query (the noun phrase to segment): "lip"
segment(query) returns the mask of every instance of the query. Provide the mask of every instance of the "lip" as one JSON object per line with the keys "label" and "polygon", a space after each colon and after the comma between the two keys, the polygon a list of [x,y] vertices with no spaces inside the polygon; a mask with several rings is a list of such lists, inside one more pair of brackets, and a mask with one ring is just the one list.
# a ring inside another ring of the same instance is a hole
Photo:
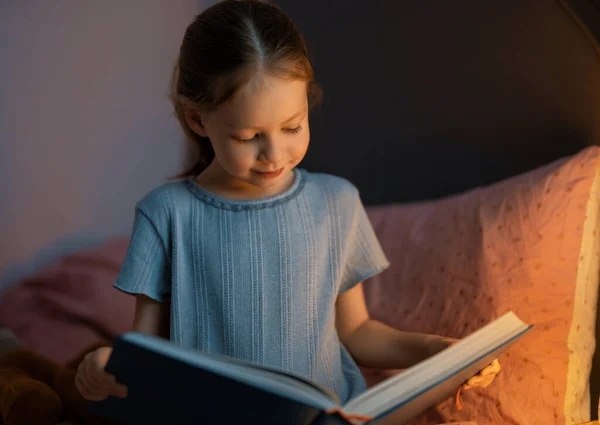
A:
{"label": "lip", "polygon": [[283,167],[279,169],[271,172],[262,172],[255,170],[253,170],[254,172],[262,177],[267,178],[274,178],[279,176],[282,172],[284,168]]}

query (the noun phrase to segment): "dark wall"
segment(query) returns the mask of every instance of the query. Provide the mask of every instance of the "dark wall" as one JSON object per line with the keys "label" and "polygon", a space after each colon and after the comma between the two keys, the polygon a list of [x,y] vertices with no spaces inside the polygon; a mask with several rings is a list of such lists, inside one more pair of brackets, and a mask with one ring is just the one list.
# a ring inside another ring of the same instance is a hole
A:
{"label": "dark wall", "polygon": [[440,197],[519,173],[575,152],[596,140],[600,102],[600,62],[594,45],[559,1],[537,0],[466,0],[374,1],[277,0],[278,4],[294,19],[307,39],[317,79],[324,88],[324,102],[311,118],[311,148],[302,166],[310,170],[328,172],[346,177],[357,185],[366,204],[401,202]]}

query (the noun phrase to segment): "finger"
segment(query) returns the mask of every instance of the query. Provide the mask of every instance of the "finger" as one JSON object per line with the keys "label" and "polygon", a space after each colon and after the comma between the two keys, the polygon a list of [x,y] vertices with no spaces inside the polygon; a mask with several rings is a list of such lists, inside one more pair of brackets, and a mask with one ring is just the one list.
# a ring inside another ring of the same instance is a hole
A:
{"label": "finger", "polygon": [[95,375],[94,370],[92,354],[90,353],[84,357],[84,359],[81,364],[84,381],[88,387],[91,386],[100,386]]}
{"label": "finger", "polygon": [[97,400],[102,399],[103,391],[97,388],[90,385],[85,376],[82,372],[76,379],[76,383],[80,391],[85,398],[89,400]]}
{"label": "finger", "polygon": [[493,367],[492,366],[488,366],[486,367],[480,371],[478,375],[481,376],[487,376],[493,374],[495,374],[495,371]]}
{"label": "finger", "polygon": [[478,375],[484,376],[489,375],[494,375],[499,373],[501,368],[499,363],[496,358],[492,363],[480,371]]}
{"label": "finger", "polygon": [[104,365],[97,357],[94,352],[89,355],[91,356],[87,365],[88,365],[93,377],[97,385],[109,387],[116,383],[116,379],[113,375],[109,373],[104,370]]}
{"label": "finger", "polygon": [[87,391],[93,394],[98,394],[107,397],[109,385],[103,385],[96,377],[93,370],[93,366],[90,368],[90,362],[88,361],[82,363],[81,367],[82,377],[82,381]]}
{"label": "finger", "polygon": [[90,357],[85,365],[85,376],[89,379],[87,383],[87,389],[95,393],[101,394],[104,398],[110,395],[116,396],[124,399],[127,395],[127,387],[121,384],[117,383],[115,376],[104,371],[103,367],[98,363],[94,357]]}
{"label": "finger", "polygon": [[490,378],[485,381],[484,381],[480,384],[480,388],[486,388],[490,385],[491,385],[494,380],[493,376],[490,377]]}
{"label": "finger", "polygon": [[116,379],[111,375],[105,372],[104,372],[103,368],[99,365],[94,357],[90,357],[85,363],[86,375],[89,380],[89,384],[101,389],[104,389],[105,391],[116,383]]}
{"label": "finger", "polygon": [[86,389],[84,387],[81,382],[81,376],[80,369],[78,369],[78,370],[75,377],[75,385],[77,389],[82,396],[87,399],[88,394]]}
{"label": "finger", "polygon": [[78,373],[75,379],[75,383],[78,390],[81,394],[86,400],[95,401],[99,401],[104,399],[107,396],[94,390],[89,389],[85,381],[84,374]]}
{"label": "finger", "polygon": [[80,383],[87,395],[87,398],[91,400],[102,400],[110,395],[122,398],[125,398],[127,395],[127,387],[121,384],[117,384],[107,385],[106,384],[100,385],[91,383],[85,379],[85,374],[83,377],[80,382]]}
{"label": "finger", "polygon": [[126,398],[128,393],[128,388],[126,385],[120,384],[114,384],[109,391],[109,395],[115,396],[121,398]]}
{"label": "finger", "polygon": [[102,399],[98,395],[93,393],[86,389],[84,384],[80,381],[76,383],[78,390],[83,397],[85,399],[91,401],[98,401]]}
{"label": "finger", "polygon": [[100,390],[102,387],[95,375],[93,367],[93,363],[90,358],[86,358],[81,365],[83,382],[88,390],[96,389]]}
{"label": "finger", "polygon": [[485,388],[490,385],[493,381],[495,377],[495,375],[491,375],[483,376],[477,375],[467,381],[467,385],[471,388]]}
{"label": "finger", "polygon": [[479,375],[474,375],[476,376],[471,377],[467,382],[468,385],[472,387],[478,386],[478,385],[481,381],[482,383],[483,377]]}
{"label": "finger", "polygon": [[484,369],[487,369],[488,374],[497,374],[500,372],[501,368],[499,363],[497,359],[493,359],[495,360],[486,368]]}
{"label": "finger", "polygon": [[88,388],[87,381],[84,365],[82,361],[78,367],[75,379],[76,387],[87,400],[91,394]]}
{"label": "finger", "polygon": [[489,375],[482,377],[482,379],[477,383],[478,387],[483,388],[484,388],[488,386],[494,381],[495,375]]}
{"label": "finger", "polygon": [[128,390],[127,386],[117,382],[116,376],[105,371],[103,366],[101,366],[102,363],[95,362],[93,371],[94,370],[97,378],[97,382],[111,395],[122,398],[126,398]]}

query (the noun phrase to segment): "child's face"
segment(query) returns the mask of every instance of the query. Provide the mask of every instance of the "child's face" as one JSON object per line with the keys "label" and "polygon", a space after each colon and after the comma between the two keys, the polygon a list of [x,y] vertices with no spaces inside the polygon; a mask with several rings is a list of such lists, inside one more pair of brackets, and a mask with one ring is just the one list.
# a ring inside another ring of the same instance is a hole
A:
{"label": "child's face", "polygon": [[221,172],[226,179],[231,178],[248,183],[256,188],[273,190],[289,182],[292,169],[304,158],[309,142],[309,134],[307,84],[303,81],[291,81],[263,75],[258,75],[236,93],[234,97],[215,111],[207,114],[201,114],[201,128],[196,129],[210,138],[215,152],[215,160],[211,167],[213,171]]}

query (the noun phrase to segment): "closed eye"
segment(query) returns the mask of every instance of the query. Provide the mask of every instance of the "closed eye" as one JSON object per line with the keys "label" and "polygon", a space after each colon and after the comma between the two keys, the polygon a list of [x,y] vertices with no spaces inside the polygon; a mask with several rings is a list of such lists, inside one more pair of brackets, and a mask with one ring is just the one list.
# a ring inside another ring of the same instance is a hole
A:
{"label": "closed eye", "polygon": [[248,139],[244,139],[234,138],[236,141],[243,144],[250,143],[258,139],[258,134],[252,138]]}
{"label": "closed eye", "polygon": [[295,134],[299,133],[302,129],[302,125],[301,127],[300,125],[296,127],[291,129],[284,129],[284,131]]}
{"label": "closed eye", "polygon": [[[253,137],[248,139],[245,139],[233,138],[239,143],[245,144],[250,143],[256,141],[259,137],[258,133]],[[300,125],[294,128],[283,129],[283,132],[284,131],[291,134],[297,134],[302,130],[302,126]]]}

